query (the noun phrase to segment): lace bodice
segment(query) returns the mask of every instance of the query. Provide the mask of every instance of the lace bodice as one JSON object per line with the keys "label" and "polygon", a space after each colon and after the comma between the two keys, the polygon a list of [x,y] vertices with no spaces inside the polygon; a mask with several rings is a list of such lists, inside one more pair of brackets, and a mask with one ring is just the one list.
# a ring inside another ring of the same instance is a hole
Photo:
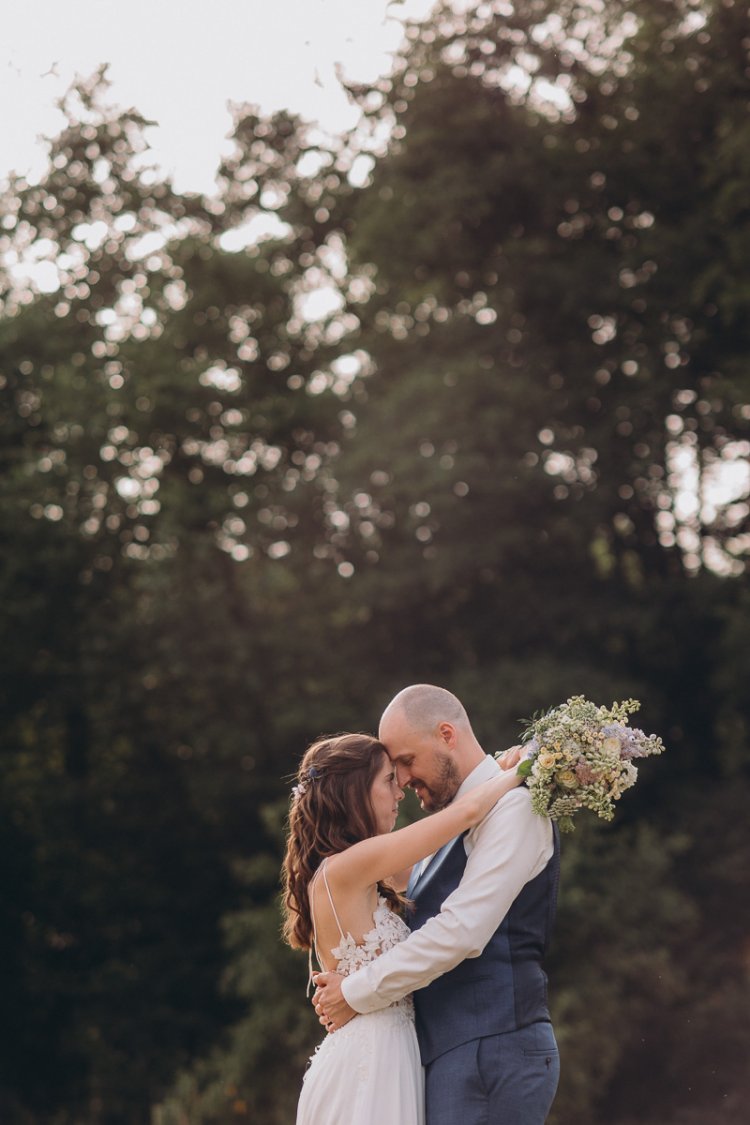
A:
{"label": "lace bodice", "polygon": [[345,934],[337,947],[330,951],[336,959],[336,971],[342,975],[349,975],[396,945],[407,937],[410,932],[405,922],[391,910],[386,900],[382,895],[378,895],[377,905],[373,914],[373,927],[363,937],[362,942],[356,943],[350,932]]}
{"label": "lace bodice", "polygon": [[[360,942],[356,942],[351,932],[345,932],[341,924],[331,892],[326,873],[327,859],[324,859],[319,870],[339,931],[340,943],[330,951],[336,962],[336,971],[343,976],[348,976],[369,963],[404,940],[410,933],[408,926],[390,907],[384,896],[378,893],[376,906],[373,915],[373,927],[365,934]],[[413,1019],[413,1004],[411,996],[407,996],[388,1007],[388,1011],[402,1019]],[[313,943],[318,961],[322,964],[318,950],[314,907],[311,902],[313,927]],[[308,990],[312,985],[312,952],[311,948]]]}

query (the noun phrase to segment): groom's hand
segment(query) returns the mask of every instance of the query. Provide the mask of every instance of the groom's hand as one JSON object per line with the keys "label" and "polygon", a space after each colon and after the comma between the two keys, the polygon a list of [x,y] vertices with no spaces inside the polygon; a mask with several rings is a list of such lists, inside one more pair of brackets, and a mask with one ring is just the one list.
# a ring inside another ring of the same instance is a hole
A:
{"label": "groom's hand", "polygon": [[313,974],[313,980],[316,986],[316,991],[311,999],[320,1022],[330,1032],[337,1030],[342,1027],[358,1013],[350,1007],[343,996],[341,988],[342,977],[335,972]]}

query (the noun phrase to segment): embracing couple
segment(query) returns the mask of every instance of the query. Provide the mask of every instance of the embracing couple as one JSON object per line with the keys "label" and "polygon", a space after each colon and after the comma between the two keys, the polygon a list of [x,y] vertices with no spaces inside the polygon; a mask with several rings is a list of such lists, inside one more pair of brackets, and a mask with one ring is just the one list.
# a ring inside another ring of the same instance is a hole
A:
{"label": "embracing couple", "polygon": [[[316,1013],[329,1032],[310,1062],[298,1106],[298,1125],[542,1125],[552,1104],[559,1076],[559,1059],[548,1010],[543,959],[554,916],[559,870],[559,837],[551,821],[535,814],[515,769],[521,750],[514,746],[497,762],[481,750],[462,703],[447,690],[430,685],[413,685],[400,692],[383,712],[378,739],[350,733],[315,742],[304,755],[293,794],[284,872],[287,941],[309,952]],[[392,832],[405,786],[413,787],[429,817]],[[312,974],[313,951],[322,973]]]}

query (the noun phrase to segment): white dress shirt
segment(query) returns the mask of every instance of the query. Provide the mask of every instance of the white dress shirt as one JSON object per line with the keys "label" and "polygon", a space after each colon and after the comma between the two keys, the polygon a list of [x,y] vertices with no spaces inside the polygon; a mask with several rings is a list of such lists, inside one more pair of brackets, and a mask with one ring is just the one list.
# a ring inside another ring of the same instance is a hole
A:
{"label": "white dress shirt", "polygon": [[[466,834],[464,844],[468,858],[460,885],[444,900],[440,912],[398,945],[343,980],[342,992],[349,1005],[359,1013],[371,1012],[385,1007],[454,968],[466,958],[480,955],[523,887],[543,870],[553,854],[553,834],[551,820],[532,812],[529,791],[521,786],[504,795],[482,821]],[[487,756],[464,780],[457,793],[457,797],[492,777],[500,768],[492,757]]]}

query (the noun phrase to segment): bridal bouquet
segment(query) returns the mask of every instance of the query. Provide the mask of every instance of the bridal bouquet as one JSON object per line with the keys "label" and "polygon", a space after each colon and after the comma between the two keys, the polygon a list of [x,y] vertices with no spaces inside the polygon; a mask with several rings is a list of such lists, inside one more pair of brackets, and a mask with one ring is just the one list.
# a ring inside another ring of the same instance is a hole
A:
{"label": "bridal bouquet", "polygon": [[610,708],[596,706],[582,696],[574,696],[565,703],[530,721],[522,737],[526,752],[518,767],[518,773],[526,778],[534,811],[558,821],[561,831],[573,831],[573,815],[581,808],[592,809],[601,819],[610,820],[614,817],[614,802],[637,780],[637,770],[632,760],[662,753],[665,748],[660,738],[628,726],[628,716],[640,708],[640,703],[632,699],[613,704]]}

